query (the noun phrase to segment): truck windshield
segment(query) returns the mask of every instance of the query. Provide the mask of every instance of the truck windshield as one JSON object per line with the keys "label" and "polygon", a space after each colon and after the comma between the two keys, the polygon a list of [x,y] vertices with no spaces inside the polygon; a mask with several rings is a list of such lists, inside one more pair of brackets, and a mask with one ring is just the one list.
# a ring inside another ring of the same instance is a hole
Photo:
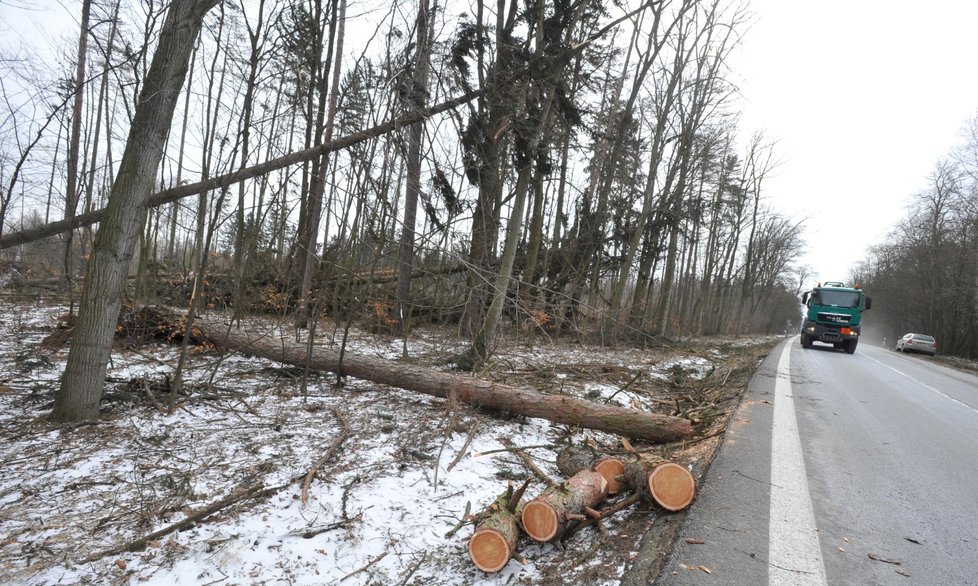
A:
{"label": "truck windshield", "polygon": [[858,308],[860,304],[860,300],[861,294],[858,292],[823,290],[815,292],[814,301],[817,305],[850,308]]}

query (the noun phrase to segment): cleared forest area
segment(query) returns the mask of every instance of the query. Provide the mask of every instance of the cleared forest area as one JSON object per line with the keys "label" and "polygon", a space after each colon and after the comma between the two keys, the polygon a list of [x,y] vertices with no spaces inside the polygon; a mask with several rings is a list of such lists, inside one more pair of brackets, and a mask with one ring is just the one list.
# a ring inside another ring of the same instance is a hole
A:
{"label": "cleared forest area", "polygon": [[[648,501],[636,503],[557,542],[538,544],[522,539],[513,560],[499,573],[485,575],[472,564],[467,551],[474,516],[508,487],[528,482],[527,499],[564,477],[554,461],[562,448],[573,444],[623,454],[621,436],[496,411],[347,377],[337,386],[336,376],[196,345],[175,413],[166,415],[167,387],[180,346],[152,337],[160,329],[137,310],[120,330],[99,419],[85,424],[55,425],[44,422],[66,356],[64,307],[25,303],[4,306],[2,361],[3,465],[0,567],[7,579],[28,584],[92,582],[205,583],[217,580],[256,582],[343,583],[470,584],[474,582],[540,584],[615,582],[631,565],[650,526],[667,545],[674,515]],[[506,357],[480,373],[489,381],[530,386],[540,392],[611,406],[684,417],[693,423],[694,436],[667,445],[633,441],[631,450],[665,455],[700,477],[749,376],[778,337],[662,342],[655,347],[611,349],[569,342],[519,340],[506,344]],[[409,340],[410,364],[436,370],[460,345],[449,329],[425,328]],[[352,328],[345,341],[350,353],[398,363],[404,340]],[[248,320],[244,330],[276,337],[280,326],[266,320]],[[344,331],[333,324],[317,346],[336,348]],[[623,492],[608,501],[608,508],[628,498]]]}

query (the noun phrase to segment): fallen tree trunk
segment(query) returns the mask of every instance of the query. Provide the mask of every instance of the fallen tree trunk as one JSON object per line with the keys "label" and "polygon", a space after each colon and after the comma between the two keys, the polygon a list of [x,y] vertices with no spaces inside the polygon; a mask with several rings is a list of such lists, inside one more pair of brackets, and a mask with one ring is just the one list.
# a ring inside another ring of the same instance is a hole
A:
{"label": "fallen tree trunk", "polygon": [[[334,278],[332,283],[326,284],[334,284],[338,282],[344,284],[377,284],[395,282],[399,276],[395,269],[388,269],[386,270],[372,272],[366,271],[357,273],[351,276],[348,280],[344,282],[342,277]],[[427,276],[443,275],[448,274],[460,273],[468,270],[468,266],[462,263],[422,269],[415,269],[411,271],[410,278],[415,279]]]}
{"label": "fallen tree trunk", "polygon": [[540,542],[544,542],[560,537],[569,526],[569,521],[586,519],[585,514],[589,512],[596,516],[592,509],[607,497],[607,483],[601,474],[590,470],[582,470],[560,485],[548,488],[537,498],[527,503],[522,509],[521,520],[524,530],[531,539]]}
{"label": "fallen tree trunk", "polygon": [[532,389],[514,387],[466,376],[374,358],[353,356],[346,352],[341,358],[340,350],[318,347],[308,356],[306,344],[276,336],[260,336],[241,330],[230,330],[226,324],[202,319],[195,322],[204,336],[217,346],[280,362],[367,380],[443,398],[451,397],[472,405],[533,417],[543,418],[557,423],[594,429],[630,438],[659,443],[673,442],[691,436],[691,423],[686,419],[611,405],[604,405],[573,397],[544,394]]}

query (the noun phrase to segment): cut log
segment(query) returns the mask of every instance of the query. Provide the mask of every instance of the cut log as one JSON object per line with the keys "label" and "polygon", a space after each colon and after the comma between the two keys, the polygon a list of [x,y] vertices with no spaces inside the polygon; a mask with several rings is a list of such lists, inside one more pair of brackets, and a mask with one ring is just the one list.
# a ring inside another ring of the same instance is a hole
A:
{"label": "cut log", "polygon": [[519,504],[528,482],[514,493],[511,484],[506,492],[499,496],[483,513],[479,514],[475,531],[468,544],[470,558],[477,567],[487,573],[497,572],[505,567],[515,552],[519,535],[518,520],[521,508]]}
{"label": "cut log", "polygon": [[525,504],[522,510],[521,521],[524,530],[530,538],[540,542],[545,542],[559,537],[569,527],[568,522],[574,518],[581,518],[586,511],[593,508],[607,497],[607,483],[600,473],[589,470],[583,470],[561,484],[547,489],[535,499]]}
{"label": "cut log", "polygon": [[580,445],[572,445],[561,450],[556,459],[557,468],[566,476],[570,476],[582,470],[593,469],[602,474],[609,481],[609,494],[613,494],[611,484],[618,483],[616,489],[620,490],[623,483],[647,499],[670,511],[682,510],[691,503],[695,495],[695,481],[692,475],[686,468],[655,455],[631,455],[620,457],[609,456]]}
{"label": "cut log", "polygon": [[497,572],[504,567],[515,553],[519,534],[516,513],[509,511],[506,507],[502,507],[491,515],[484,518],[478,525],[468,544],[469,554],[473,562],[479,569],[489,573]]}
{"label": "cut log", "polygon": [[307,366],[311,369],[332,372],[444,398],[452,397],[472,405],[533,417],[543,418],[557,423],[594,429],[622,436],[658,443],[673,442],[691,436],[691,422],[686,419],[611,405],[604,405],[573,397],[544,394],[532,389],[508,386],[467,376],[444,372],[381,359],[343,354],[338,350],[317,346],[309,357],[305,343],[298,343],[284,336],[259,336],[251,332],[231,329],[224,323],[201,319],[196,321],[197,328],[216,346],[297,366]]}
{"label": "cut log", "polygon": [[632,489],[669,511],[679,511],[687,507],[695,497],[695,481],[691,473],[684,467],[655,456],[646,455],[630,461],[625,464],[625,480]]}
{"label": "cut log", "polygon": [[608,484],[607,491],[609,495],[618,494],[624,487],[623,476],[625,469],[625,463],[618,458],[597,453],[585,447],[575,446],[568,446],[559,452],[556,461],[557,468],[564,476],[571,477],[583,470],[593,470],[601,474]]}

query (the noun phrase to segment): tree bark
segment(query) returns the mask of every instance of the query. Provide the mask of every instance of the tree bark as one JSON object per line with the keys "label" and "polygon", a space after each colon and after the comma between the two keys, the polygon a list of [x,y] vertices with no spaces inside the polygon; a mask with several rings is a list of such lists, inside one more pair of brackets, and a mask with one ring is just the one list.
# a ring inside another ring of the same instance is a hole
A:
{"label": "tree bark", "polygon": [[695,497],[695,481],[691,473],[685,468],[675,463],[653,456],[642,456],[626,463],[624,478],[627,484],[640,495],[670,511],[679,511],[687,507]]}
{"label": "tree bark", "polygon": [[521,510],[518,503],[522,496],[522,489],[514,493],[511,485],[508,490],[501,495],[481,514],[474,533],[469,540],[468,547],[470,557],[475,565],[481,570],[488,573],[497,572],[504,568],[515,553],[519,535],[518,520]]}
{"label": "tree bark", "polygon": [[562,484],[546,489],[541,495],[524,506],[521,513],[521,519],[523,527],[528,536],[535,541],[544,542],[559,538],[567,529],[571,520],[584,517],[585,512],[602,502],[607,497],[607,483],[602,475],[590,470],[584,470],[575,475]]}
{"label": "tree bark", "polygon": [[321,347],[308,354],[306,344],[283,337],[261,336],[242,330],[231,331],[223,324],[210,320],[199,320],[198,325],[205,336],[218,346],[271,360],[354,377],[443,398],[453,397],[457,400],[478,406],[527,416],[544,418],[557,423],[600,430],[626,437],[660,443],[667,443],[691,436],[691,423],[686,419],[616,406],[599,404],[569,396],[544,394],[532,389],[514,387],[470,377],[374,358],[352,356],[348,352],[340,360],[340,351]]}
{"label": "tree bark", "polygon": [[97,418],[116,320],[120,310],[125,279],[146,213],[146,205],[171,124],[177,98],[186,76],[190,54],[201,29],[204,16],[217,0],[173,0],[162,29],[158,46],[138,104],[117,178],[113,186],[103,223],[96,238],[79,307],[79,315],[75,339],[70,349],[66,366],[51,417],[54,421],[72,421]]}
{"label": "tree bark", "polygon": [[[399,274],[396,289],[399,306],[397,319],[405,336],[408,334],[409,324],[408,314],[411,302],[411,273],[414,261],[416,218],[419,197],[421,189],[420,182],[422,159],[421,149],[424,126],[423,122],[419,121],[409,127],[408,138],[405,194],[402,229],[399,245],[398,262]],[[429,22],[430,10],[427,0],[420,0],[416,22],[417,54],[407,105],[410,110],[420,110],[426,101],[429,70],[430,48]]]}
{"label": "tree bark", "polygon": [[[91,0],[83,0],[81,26],[79,38],[74,89],[74,99],[72,113],[72,121],[68,153],[65,202],[66,200],[65,218],[70,221],[76,213],[78,200],[79,157],[82,109],[83,105],[87,48],[88,32],[91,7]],[[72,251],[73,231],[67,231],[64,241],[64,252],[63,263],[66,288],[69,298],[69,314],[74,311],[74,299],[72,283],[72,274],[74,270],[71,251]]]}
{"label": "tree bark", "polygon": [[624,460],[619,458],[598,453],[592,450],[575,445],[566,447],[557,455],[556,464],[559,471],[565,476],[571,477],[583,470],[592,470],[601,474],[608,484],[608,495],[614,495],[621,491],[624,486],[624,481],[622,477],[625,471]]}

